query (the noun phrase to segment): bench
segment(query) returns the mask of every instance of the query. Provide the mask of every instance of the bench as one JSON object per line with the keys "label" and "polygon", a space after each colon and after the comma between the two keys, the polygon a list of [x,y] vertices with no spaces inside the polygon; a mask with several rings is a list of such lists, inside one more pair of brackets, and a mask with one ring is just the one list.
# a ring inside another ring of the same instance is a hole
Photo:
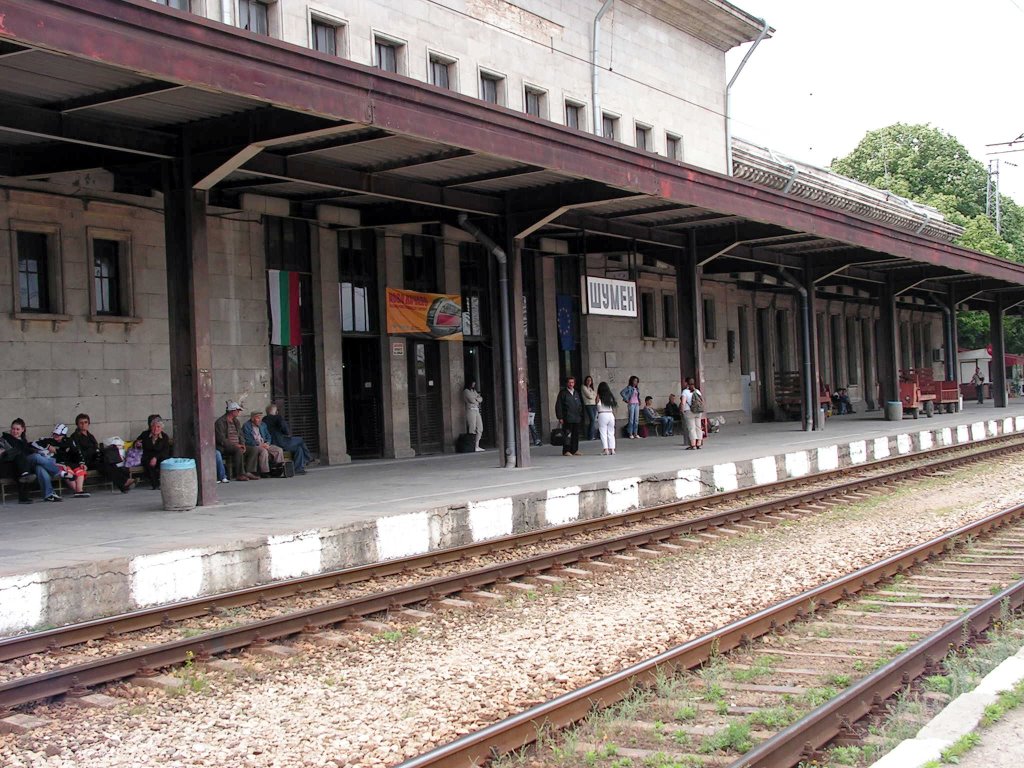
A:
{"label": "bench", "polygon": [[[775,398],[777,406],[789,419],[800,420],[803,415],[802,386],[802,374],[798,371],[784,371],[775,373]],[[818,400],[818,407],[824,410],[826,418],[831,416],[832,406],[832,398],[830,389],[823,384],[819,383]]]}
{"label": "bench", "polygon": [[[663,436],[662,429],[662,423],[660,421],[651,422],[647,417],[643,409],[641,408],[638,422],[639,426],[647,427],[654,430],[655,435],[659,436]],[[655,411],[659,419],[665,416],[663,409],[654,408]],[[673,425],[678,422],[673,419]]]}

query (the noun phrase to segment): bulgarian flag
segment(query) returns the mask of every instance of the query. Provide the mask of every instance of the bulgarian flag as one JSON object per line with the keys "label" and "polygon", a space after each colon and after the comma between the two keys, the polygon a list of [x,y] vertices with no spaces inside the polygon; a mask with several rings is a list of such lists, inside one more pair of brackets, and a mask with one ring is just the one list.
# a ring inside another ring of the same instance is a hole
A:
{"label": "bulgarian flag", "polygon": [[301,345],[301,333],[299,311],[299,273],[291,271],[268,270],[268,284],[271,319],[271,345],[296,346]]}

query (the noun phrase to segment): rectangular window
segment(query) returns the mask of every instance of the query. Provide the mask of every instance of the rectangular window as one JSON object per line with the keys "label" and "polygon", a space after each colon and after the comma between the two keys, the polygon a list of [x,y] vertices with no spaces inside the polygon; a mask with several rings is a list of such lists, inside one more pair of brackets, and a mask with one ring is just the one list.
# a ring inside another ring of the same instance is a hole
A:
{"label": "rectangular window", "polygon": [[602,117],[602,136],[605,138],[615,140],[618,138],[618,118],[605,112]]}
{"label": "rectangular window", "polygon": [[666,133],[666,156],[670,159],[678,161],[682,161],[683,157],[682,146],[682,137],[670,133]]}
{"label": "rectangular window", "polygon": [[452,73],[453,61],[433,54],[429,58],[429,75],[431,84],[443,88],[448,89],[452,88]]}
{"label": "rectangular window", "polygon": [[490,336],[489,271],[489,254],[481,245],[462,243],[459,248],[463,327],[464,336],[481,338]]}
{"label": "rectangular window", "polygon": [[649,151],[653,150],[651,132],[651,128],[640,124],[636,124],[635,129],[635,146],[639,149]]}
{"label": "rectangular window", "polygon": [[189,0],[154,0],[159,4],[182,11],[190,11]]}
{"label": "rectangular window", "polygon": [[675,294],[665,293],[662,296],[662,305],[664,336],[667,339],[678,339],[676,309],[675,298]]}
{"label": "rectangular window", "polygon": [[409,290],[425,292],[436,292],[438,288],[438,269],[435,239],[431,237],[422,235],[402,235],[404,281],[404,287]]}
{"label": "rectangular window", "polygon": [[54,312],[50,298],[50,273],[48,236],[43,233],[18,231],[16,237],[18,261],[18,271],[20,306],[20,311],[27,312],[49,313]]}
{"label": "rectangular window", "polygon": [[858,365],[858,352],[860,348],[859,325],[858,319],[851,317],[846,319],[846,343],[847,377],[846,386],[857,385],[860,379]]}
{"label": "rectangular window", "polygon": [[121,270],[121,241],[97,238],[92,241],[93,255],[94,305],[95,315],[120,316],[125,314],[122,309]]}
{"label": "rectangular window", "polygon": [[376,67],[385,71],[396,73],[398,72],[400,44],[394,41],[379,37],[375,37],[375,45],[374,62]]}
{"label": "rectangular window", "polygon": [[312,46],[314,50],[334,56],[338,54],[338,27],[321,20],[314,18],[312,21]]}
{"label": "rectangular window", "polygon": [[254,0],[238,0],[238,27],[262,35],[269,35],[269,13],[267,4]]}
{"label": "rectangular window", "polygon": [[545,101],[546,95],[543,90],[527,86],[525,86],[524,101],[525,112],[530,115],[536,117],[544,117]]}
{"label": "rectangular window", "polygon": [[338,277],[340,285],[342,333],[377,333],[377,283],[376,242],[373,230],[355,230],[338,232]]}
{"label": "rectangular window", "polygon": [[567,100],[565,103],[565,126],[578,130],[583,128],[583,105]]}
{"label": "rectangular window", "polygon": [[657,336],[655,301],[655,297],[653,293],[649,292],[641,292],[640,296],[641,310],[641,328],[642,336],[646,338],[653,338]]}
{"label": "rectangular window", "polygon": [[704,341],[716,341],[718,337],[716,321],[715,303],[713,298],[705,295],[702,300],[703,317],[704,337]]}
{"label": "rectangular window", "polygon": [[482,72],[480,76],[480,98],[485,101],[494,104],[501,104],[503,101],[503,92],[504,78],[499,75],[485,72]]}

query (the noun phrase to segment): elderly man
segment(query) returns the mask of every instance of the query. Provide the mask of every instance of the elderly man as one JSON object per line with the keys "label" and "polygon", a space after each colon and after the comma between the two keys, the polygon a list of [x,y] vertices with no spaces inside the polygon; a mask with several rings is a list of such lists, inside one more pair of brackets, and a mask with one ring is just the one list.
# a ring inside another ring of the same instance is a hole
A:
{"label": "elderly man", "polygon": [[242,427],[237,418],[242,409],[236,401],[228,401],[226,405],[226,413],[215,421],[215,435],[216,449],[220,451],[226,463],[230,465],[233,478],[239,481],[258,479],[258,475],[246,473],[243,467],[246,451],[246,446],[243,440]]}
{"label": "elderly man", "polygon": [[272,403],[267,406],[266,416],[262,422],[269,430],[273,444],[292,454],[295,474],[302,475],[306,473],[304,466],[310,462],[312,457],[302,437],[292,435],[289,424],[283,415],[279,414],[277,405]]}
{"label": "elderly man", "polygon": [[262,422],[263,412],[255,411],[250,414],[250,420],[244,424],[242,430],[247,456],[247,472],[252,473],[258,470],[260,477],[269,477],[271,473],[271,468],[282,465],[285,457],[282,447],[272,444],[269,429]]}

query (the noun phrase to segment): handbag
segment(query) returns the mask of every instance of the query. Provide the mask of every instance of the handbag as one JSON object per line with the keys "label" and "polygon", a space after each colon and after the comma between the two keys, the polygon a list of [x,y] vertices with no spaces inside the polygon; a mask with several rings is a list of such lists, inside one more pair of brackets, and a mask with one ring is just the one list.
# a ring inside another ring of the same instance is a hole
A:
{"label": "handbag", "polygon": [[563,445],[564,439],[564,433],[562,427],[557,427],[552,429],[550,435],[550,441],[551,445],[559,446]]}
{"label": "handbag", "polygon": [[129,468],[141,466],[143,450],[141,446],[134,445],[127,451],[124,462],[124,466]]}

